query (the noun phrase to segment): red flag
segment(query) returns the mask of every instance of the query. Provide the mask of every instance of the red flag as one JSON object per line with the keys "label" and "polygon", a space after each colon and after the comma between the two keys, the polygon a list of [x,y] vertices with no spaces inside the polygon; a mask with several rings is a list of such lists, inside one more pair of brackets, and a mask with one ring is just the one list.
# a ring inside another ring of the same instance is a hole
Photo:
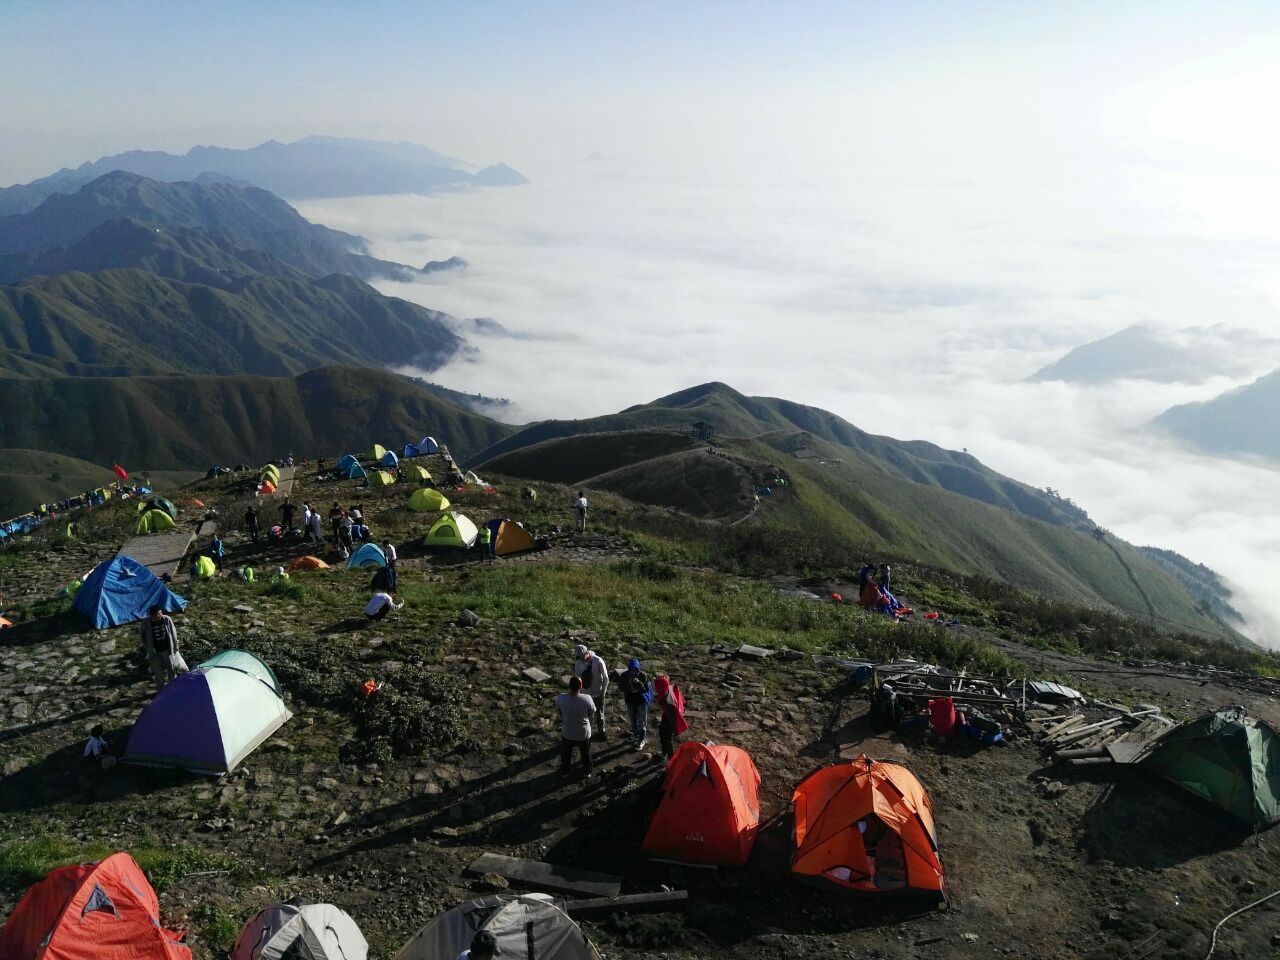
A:
{"label": "red flag", "polygon": [[113,467],[115,473],[121,481],[127,481],[128,477],[128,474],[123,467],[118,464],[114,464]]}

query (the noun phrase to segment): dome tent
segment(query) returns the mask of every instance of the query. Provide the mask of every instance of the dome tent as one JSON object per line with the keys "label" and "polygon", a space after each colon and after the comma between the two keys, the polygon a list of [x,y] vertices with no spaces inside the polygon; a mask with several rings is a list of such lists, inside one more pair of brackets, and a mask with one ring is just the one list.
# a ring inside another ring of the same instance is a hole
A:
{"label": "dome tent", "polygon": [[400,473],[402,478],[410,481],[421,482],[430,482],[432,479],[428,470],[420,465],[415,464],[406,466],[401,468]]}
{"label": "dome tent", "polygon": [[600,960],[600,956],[583,931],[550,897],[544,894],[527,894],[518,896],[498,895],[472,900],[446,911],[423,928],[396,955],[395,960],[452,960],[468,949],[476,933],[483,929],[493,935],[497,943],[499,960]]}
{"label": "dome tent", "polygon": [[880,895],[911,894],[942,898],[944,883],[930,801],[919,781],[904,765],[861,757],[818,769],[794,787],[794,848],[790,870],[797,880],[830,889],[859,894]]}
{"label": "dome tent", "polygon": [[387,451],[382,445],[375,443],[372,446],[367,458],[376,462],[380,462]]}
{"label": "dome tent", "polygon": [[348,453],[339,458],[336,464],[336,468],[339,473],[345,475],[350,467],[350,466],[359,462],[356,456]]}
{"label": "dome tent", "polygon": [[414,512],[433,512],[447,510],[451,502],[438,490],[431,488],[419,488],[412,493],[407,502],[407,507]]}
{"label": "dome tent", "polygon": [[177,933],[161,926],[157,896],[143,872],[128,853],[118,852],[96,863],[75,864],[56,868],[27,890],[0,931],[0,957],[11,960],[190,960],[191,954]]}
{"label": "dome tent", "polygon": [[304,555],[293,560],[284,568],[289,571],[304,571],[330,569],[330,565],[323,560],[312,555]]}
{"label": "dome tent", "polygon": [[367,475],[362,465],[358,462],[352,462],[342,472],[346,479],[356,480],[365,478]]}
{"label": "dome tent", "polygon": [[231,953],[231,960],[349,960],[366,960],[369,946],[355,921],[342,910],[330,904],[316,904],[301,900],[292,900],[286,903],[273,905],[261,911],[245,925]]}
{"label": "dome tent", "polygon": [[423,545],[427,547],[440,547],[458,549],[468,549],[472,547],[478,535],[478,531],[474,523],[464,515],[450,512],[437,519],[424,537]]}
{"label": "dome tent", "polygon": [[1143,771],[1163,778],[1257,829],[1263,828],[1280,821],[1280,734],[1267,723],[1247,715],[1240,706],[1218,711],[1172,729],[1157,741],[1141,764]]}
{"label": "dome tent", "polygon": [[142,535],[174,529],[175,525],[174,519],[164,510],[156,509],[150,509],[141,515],[135,529],[135,534]]}
{"label": "dome tent", "polygon": [[169,515],[171,519],[176,520],[178,515],[178,509],[170,500],[159,497],[150,497],[144,502],[140,503],[137,509],[140,514],[150,510],[157,509],[162,511]]}
{"label": "dome tent", "polygon": [[347,569],[353,569],[371,567],[385,567],[387,564],[384,552],[376,543],[368,542],[360,546],[350,557],[347,564]]}
{"label": "dome tent", "polygon": [[699,865],[740,866],[747,863],[759,825],[759,772],[747,752],[735,746],[684,742],[677,750],[668,765],[664,781],[662,800],[651,821],[642,846],[644,853],[652,858]]}
{"label": "dome tent", "polygon": [[407,443],[403,448],[401,454],[401,459],[407,459],[420,456],[421,452],[417,446],[411,443]]}
{"label": "dome tent", "polygon": [[417,445],[419,450],[422,454],[434,454],[439,452],[440,446],[433,437],[427,436],[422,439]]}
{"label": "dome tent", "polygon": [[392,485],[396,482],[395,476],[385,470],[379,470],[370,471],[367,476],[367,482],[370,487],[384,487]]}
{"label": "dome tent", "polygon": [[491,531],[494,556],[505,556],[536,549],[536,544],[531,534],[517,523],[509,519],[497,519],[488,521],[487,525]]}
{"label": "dome tent", "polygon": [[87,618],[94,627],[101,629],[137,621],[147,617],[151,606],[159,606],[166,612],[177,612],[185,608],[186,601],[169,590],[164,583],[147,568],[135,560],[123,554],[119,554],[99,564],[86,576],[73,601],[73,608]]}
{"label": "dome tent", "polygon": [[220,776],[232,771],[292,716],[284,704],[281,688],[271,668],[251,653],[227,649],[169,682],[141,712],[130,734],[123,761],[140,765],[178,767],[197,773]]}
{"label": "dome tent", "polygon": [[399,466],[399,459],[393,451],[388,450],[384,453],[379,462],[383,466],[394,468]]}

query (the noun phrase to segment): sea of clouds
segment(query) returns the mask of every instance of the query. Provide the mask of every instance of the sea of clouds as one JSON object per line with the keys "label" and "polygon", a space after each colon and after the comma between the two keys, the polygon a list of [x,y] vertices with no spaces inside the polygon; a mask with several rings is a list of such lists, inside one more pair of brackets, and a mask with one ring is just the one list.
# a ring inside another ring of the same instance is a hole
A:
{"label": "sea of clouds", "polygon": [[[1214,375],[1186,383],[1121,382],[1083,386],[1026,379],[1071,348],[1139,322],[1168,331],[1220,325],[1222,350],[1233,349],[1231,328],[1265,334],[1275,314],[1274,254],[1257,229],[1215,217],[1221,194],[1239,186],[1147,169],[1124,182],[1054,174],[1051,181],[859,171],[855,162],[822,171],[755,167],[657,170],[654,166],[598,157],[539,172],[526,187],[432,196],[369,197],[299,203],[308,218],[368,237],[377,256],[416,265],[460,254],[470,265],[417,283],[378,283],[379,289],[464,318],[493,318],[504,330],[467,330],[472,349],[429,377],[452,388],[513,400],[512,420],[586,417],[615,411],[704,381],[721,380],[746,393],[778,396],[829,409],[868,431],[965,449],[1002,473],[1075,499],[1102,526],[1133,542],[1172,548],[1224,574],[1256,640],[1280,647],[1280,598],[1273,590],[1280,568],[1280,469],[1198,455],[1143,428],[1147,421],[1173,404],[1208,398],[1275,368],[1280,358],[1264,352],[1244,357],[1231,376]],[[1172,190],[1186,202],[1167,205]]]}

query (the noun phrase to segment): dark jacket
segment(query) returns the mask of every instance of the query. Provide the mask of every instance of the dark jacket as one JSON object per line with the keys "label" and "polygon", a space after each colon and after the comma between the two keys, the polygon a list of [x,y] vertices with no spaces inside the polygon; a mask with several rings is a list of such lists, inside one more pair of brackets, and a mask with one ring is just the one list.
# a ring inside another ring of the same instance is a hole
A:
{"label": "dark jacket", "polygon": [[619,685],[627,704],[639,704],[645,702],[645,693],[649,688],[650,681],[646,673],[642,670],[632,672],[629,668],[619,679]]}

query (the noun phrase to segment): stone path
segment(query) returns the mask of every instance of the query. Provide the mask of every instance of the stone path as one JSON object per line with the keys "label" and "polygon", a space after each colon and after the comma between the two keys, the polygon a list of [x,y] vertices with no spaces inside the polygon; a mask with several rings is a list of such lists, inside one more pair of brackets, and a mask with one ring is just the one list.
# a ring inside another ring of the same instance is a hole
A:
{"label": "stone path", "polygon": [[132,558],[145,566],[157,576],[173,573],[186,553],[196,534],[192,527],[184,526],[166,532],[135,537],[124,544],[119,552]]}

